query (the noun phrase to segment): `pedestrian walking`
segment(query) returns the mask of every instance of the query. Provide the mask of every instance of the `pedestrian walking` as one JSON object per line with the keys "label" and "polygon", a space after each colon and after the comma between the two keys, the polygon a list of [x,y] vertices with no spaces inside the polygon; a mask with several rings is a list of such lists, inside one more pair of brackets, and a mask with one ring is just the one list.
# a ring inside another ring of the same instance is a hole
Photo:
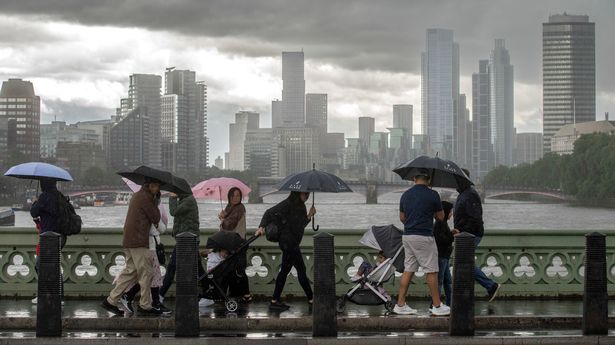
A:
{"label": "pedestrian walking", "polygon": [[[484,231],[483,212],[481,198],[475,189],[470,184],[456,189],[459,193],[454,209],[454,228],[453,233],[456,234],[463,232],[469,233],[475,236],[474,240],[475,250],[480,243],[484,235]],[[487,297],[489,302],[493,301],[497,295],[501,285],[488,278],[480,268],[474,267],[474,275],[475,279],[487,292]],[[470,172],[466,169],[462,169],[465,174],[469,177]]]}
{"label": "pedestrian walking", "polygon": [[[197,201],[192,194],[184,193],[179,194],[170,193],[169,204],[169,213],[174,219],[172,235],[174,238],[181,233],[188,232],[197,236],[197,242],[200,235],[199,222],[199,213]],[[167,292],[173,283],[175,277],[176,267],[176,247],[172,252],[170,260],[166,268],[166,272],[160,292],[160,297],[162,303]],[[199,258],[198,263],[198,271],[199,277],[202,277],[205,273],[201,260]]]}
{"label": "pedestrian walking", "polygon": [[453,205],[449,202],[443,200],[442,207],[444,214],[444,221],[437,220],[434,226],[434,236],[438,252],[438,262],[439,266],[438,279],[438,289],[442,301],[442,296],[446,297],[445,302],[446,306],[450,306],[452,295],[452,280],[450,270],[450,259],[453,249],[454,237],[447,221],[451,218]]}
{"label": "pedestrian walking", "polygon": [[103,300],[102,307],[111,312],[118,315],[123,315],[122,310],[118,307],[120,299],[128,287],[138,282],[140,289],[140,298],[137,309],[140,314],[149,315],[160,315],[163,311],[152,306],[151,286],[153,275],[153,268],[150,258],[149,241],[151,226],[158,228],[161,217],[156,201],[156,196],[160,191],[160,182],[152,179],[146,179],[141,189],[133,195],[130,201],[123,231],[123,245],[126,261],[126,267],[116,279],[116,284],[107,298]]}
{"label": "pedestrian walking", "polygon": [[256,234],[258,236],[265,234],[265,229],[269,224],[274,223],[278,227],[279,233],[279,247],[282,252],[282,261],[280,270],[277,276],[273,295],[269,306],[269,310],[282,311],[289,309],[289,306],[281,301],[282,292],[288,275],[293,267],[296,269],[299,282],[304,291],[310,305],[313,303],[313,292],[308,278],[306,272],[306,268],[300,248],[300,244],[303,237],[305,228],[317,212],[313,205],[308,212],[304,203],[309,199],[309,193],[305,192],[293,192],[287,198],[266,211],[263,216]]}
{"label": "pedestrian walking", "polygon": [[433,234],[434,218],[440,221],[444,220],[444,213],[439,195],[429,187],[430,177],[429,170],[420,167],[415,174],[414,179],[415,185],[402,194],[400,202],[400,220],[404,225],[404,232],[402,238],[405,256],[404,265],[404,271],[401,278],[398,300],[394,308],[395,314],[417,314],[417,310],[412,308],[406,304],[406,295],[412,278],[421,266],[426,276],[426,281],[429,288],[432,300],[431,314],[437,316],[450,315],[450,308],[441,302],[438,287],[438,274],[439,270],[438,259],[438,252]]}
{"label": "pedestrian walking", "polygon": [[[219,218],[221,222],[220,227],[221,231],[232,231],[238,233],[245,241],[246,237],[246,209],[242,202],[243,196],[240,188],[234,187],[229,190],[227,197],[228,203],[223,211],[220,211]],[[248,276],[244,272],[235,272],[236,279],[232,280],[229,285],[231,296],[239,296],[243,302],[251,302],[253,298],[250,293]],[[245,254],[241,259],[241,264],[237,267],[246,267],[247,259]]]}

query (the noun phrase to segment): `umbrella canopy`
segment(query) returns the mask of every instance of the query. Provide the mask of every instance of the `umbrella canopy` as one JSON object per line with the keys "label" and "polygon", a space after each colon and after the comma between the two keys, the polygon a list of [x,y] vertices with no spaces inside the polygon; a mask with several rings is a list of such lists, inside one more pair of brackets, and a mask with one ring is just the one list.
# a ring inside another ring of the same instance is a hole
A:
{"label": "umbrella canopy", "polygon": [[59,181],[73,181],[72,177],[66,170],[50,164],[39,162],[30,162],[17,165],[10,168],[4,175],[24,179],[34,179],[38,180],[43,179],[49,179]]}
{"label": "umbrella canopy", "polygon": [[142,185],[149,180],[155,180],[161,183],[160,189],[179,194],[191,194],[191,190],[187,181],[181,178],[174,176],[169,172],[145,166],[141,166],[130,172],[118,172],[117,174],[132,181],[138,185]]}
{"label": "umbrella canopy", "polygon": [[[384,252],[384,256],[392,259],[402,244],[402,231],[392,224],[384,226],[372,226],[370,230],[361,238],[360,243]],[[403,249],[393,264],[398,272],[403,272],[404,268],[404,259],[405,257]]]}
{"label": "umbrella canopy", "polygon": [[244,241],[239,234],[233,231],[228,231],[222,230],[215,233],[209,237],[207,241],[206,248],[214,249],[215,248],[220,248],[225,249],[232,253],[243,244]]}
{"label": "umbrella canopy", "polygon": [[420,168],[429,170],[431,179],[431,186],[435,187],[463,189],[473,184],[465,173],[454,162],[437,157],[421,156],[411,161],[401,165],[392,171],[396,173],[405,180],[412,180],[417,174]]}
{"label": "umbrella canopy", "polygon": [[311,170],[291,175],[287,177],[276,186],[276,189],[283,191],[310,192],[326,192],[333,193],[352,192],[352,191],[345,182],[335,175],[314,169]]}
{"label": "umbrella canopy", "polygon": [[212,178],[199,183],[192,188],[193,195],[197,198],[213,199],[222,201],[226,201],[229,190],[235,187],[240,189],[243,197],[245,197],[252,191],[249,187],[241,181],[233,178],[222,177],[218,178]]}

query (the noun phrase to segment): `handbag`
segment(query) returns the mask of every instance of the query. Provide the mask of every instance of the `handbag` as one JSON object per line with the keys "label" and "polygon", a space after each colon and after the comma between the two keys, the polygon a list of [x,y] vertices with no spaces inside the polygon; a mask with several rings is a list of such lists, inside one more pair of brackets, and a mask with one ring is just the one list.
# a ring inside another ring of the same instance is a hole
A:
{"label": "handbag", "polygon": [[280,233],[286,225],[287,222],[284,216],[280,213],[275,213],[274,216],[275,220],[271,222],[265,227],[265,231],[266,239],[271,242],[279,242],[280,238]]}
{"label": "handbag", "polygon": [[163,243],[157,241],[156,236],[154,236],[154,238],[156,249],[156,254],[160,265],[164,265],[166,262],[165,249]]}

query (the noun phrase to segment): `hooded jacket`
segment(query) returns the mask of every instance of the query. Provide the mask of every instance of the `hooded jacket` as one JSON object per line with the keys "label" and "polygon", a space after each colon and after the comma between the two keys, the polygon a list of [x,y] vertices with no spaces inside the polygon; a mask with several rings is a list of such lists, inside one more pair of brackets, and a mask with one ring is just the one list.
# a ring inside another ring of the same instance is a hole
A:
{"label": "hooded jacket", "polygon": [[467,232],[477,237],[482,237],[484,234],[483,213],[481,200],[479,195],[473,187],[468,187],[461,191],[457,199],[454,210],[454,227],[462,232]]}
{"label": "hooded jacket", "polygon": [[189,232],[199,236],[200,232],[199,225],[199,214],[198,205],[194,197],[192,194],[183,196],[169,198],[169,214],[174,217],[173,227],[173,231],[172,233],[173,237],[183,232]]}
{"label": "hooded jacket", "polygon": [[59,191],[57,190],[55,181],[44,179],[40,183],[42,192],[38,198],[38,200],[32,204],[30,211],[31,216],[34,218],[40,218],[40,233],[51,231],[57,232],[57,220],[59,212],[58,206]]}
{"label": "hooded jacket", "polygon": [[298,248],[304,235],[305,227],[309,224],[310,220],[307,216],[307,212],[305,204],[298,199],[298,194],[295,198],[292,193],[289,197],[266,211],[261,220],[259,227],[265,227],[272,222],[276,222],[279,228],[279,246],[283,251]]}
{"label": "hooded jacket", "polygon": [[123,248],[149,248],[149,236],[151,226],[159,224],[160,220],[160,212],[156,203],[154,194],[153,196],[146,187],[142,187],[138,192],[134,193],[130,201],[126,218],[124,225],[123,240]]}

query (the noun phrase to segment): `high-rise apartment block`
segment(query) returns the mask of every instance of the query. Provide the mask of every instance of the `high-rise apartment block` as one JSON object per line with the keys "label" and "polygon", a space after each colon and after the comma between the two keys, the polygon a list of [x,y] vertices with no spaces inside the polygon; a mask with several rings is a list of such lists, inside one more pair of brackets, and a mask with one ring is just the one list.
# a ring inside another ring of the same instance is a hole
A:
{"label": "high-rise apartment block", "polygon": [[9,79],[8,81],[4,81],[0,90],[0,118],[4,119],[6,138],[5,150],[8,156],[23,161],[37,161],[40,157],[40,97],[35,94],[33,85],[31,82],[20,79]]}

